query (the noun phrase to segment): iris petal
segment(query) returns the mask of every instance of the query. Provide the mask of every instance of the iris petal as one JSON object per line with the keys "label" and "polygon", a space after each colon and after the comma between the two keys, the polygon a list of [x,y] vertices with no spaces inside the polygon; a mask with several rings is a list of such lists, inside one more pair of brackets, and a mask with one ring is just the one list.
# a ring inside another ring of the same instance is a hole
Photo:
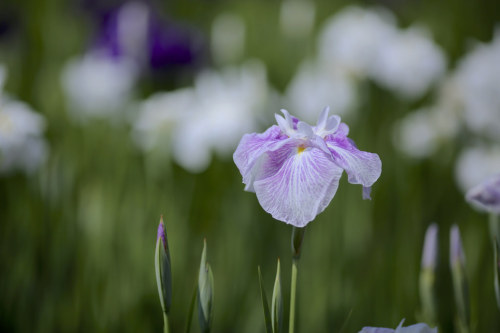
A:
{"label": "iris petal", "polygon": [[[331,161],[331,157],[320,150],[315,148],[307,148],[299,153],[294,143],[284,146],[273,152],[266,152],[267,157],[260,169],[269,171],[265,174],[261,173],[254,182],[254,188],[261,206],[276,219],[280,220],[298,227],[303,227],[325,209],[335,194],[343,170]],[[269,170],[276,171],[271,175]]]}
{"label": "iris petal", "polygon": [[242,138],[233,156],[233,159],[243,177],[243,183],[247,185],[244,190],[253,191],[252,182],[252,170],[260,157],[267,151],[280,146],[285,143],[285,138],[281,134],[280,128],[277,126],[272,126],[263,133],[257,134],[258,133],[245,134]]}
{"label": "iris petal", "polygon": [[348,177],[348,181],[353,184],[361,184],[365,187],[371,187],[381,174],[381,160],[377,154],[362,151],[358,150],[352,142],[345,137],[334,137],[327,141],[327,145],[331,152],[334,160],[337,165],[346,170]]}

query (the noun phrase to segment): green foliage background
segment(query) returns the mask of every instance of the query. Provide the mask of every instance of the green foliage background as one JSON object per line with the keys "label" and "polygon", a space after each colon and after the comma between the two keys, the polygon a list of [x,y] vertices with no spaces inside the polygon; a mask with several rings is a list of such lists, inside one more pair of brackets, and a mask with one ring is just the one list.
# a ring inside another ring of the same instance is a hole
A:
{"label": "green foliage background", "polygon": [[[0,177],[0,332],[159,332],[163,326],[154,273],[154,253],[157,223],[163,213],[168,235],[173,271],[172,333],[184,330],[188,305],[196,279],[204,236],[208,242],[208,256],[215,276],[215,305],[214,332],[264,332],[257,268],[260,264],[269,295],[273,284],[277,257],[281,258],[283,290],[287,309],[291,260],[290,247],[291,227],[275,220],[261,209],[254,194],[244,192],[240,174],[230,158],[216,157],[207,171],[192,175],[171,162],[140,153],[132,143],[127,125],[114,126],[104,121],[93,121],[83,127],[70,122],[60,87],[59,73],[66,59],[83,51],[93,28],[85,18],[75,14],[74,2],[59,0],[1,0],[0,14],[13,16],[19,27],[9,38],[0,40],[0,60],[10,69],[6,90],[25,101],[48,119],[47,137],[51,148],[49,161],[39,174],[29,177],[19,173]],[[492,254],[487,231],[487,217],[470,209],[454,182],[453,163],[459,145],[469,140],[465,134],[427,161],[416,162],[400,155],[392,146],[392,125],[409,111],[430,100],[432,95],[410,104],[369,83],[362,88],[366,98],[357,121],[350,122],[351,136],[362,150],[379,153],[384,169],[372,192],[372,201],[361,201],[361,188],[347,183],[345,175],[331,206],[307,227],[298,277],[298,332],[356,332],[365,326],[395,327],[403,317],[409,325],[419,320],[418,278],[423,238],[427,226],[434,221],[439,224],[440,262],[438,275],[440,332],[453,332],[454,305],[448,261],[448,234],[451,223],[459,223],[466,252],[474,332],[500,332],[500,318],[493,294]],[[246,57],[257,57],[266,63],[271,84],[282,92],[303,57],[315,53],[315,39],[294,42],[281,37],[278,24],[280,1],[159,1],[165,15],[194,25],[208,37],[212,20],[218,13],[228,11],[241,15],[247,25]],[[493,0],[395,1],[359,2],[363,5],[382,4],[395,12],[402,27],[418,21],[430,27],[437,42],[447,51],[452,67],[473,39],[489,41],[500,18],[499,2]],[[325,20],[350,1],[316,1],[316,32]],[[142,93],[147,96],[152,88],[145,83]]]}

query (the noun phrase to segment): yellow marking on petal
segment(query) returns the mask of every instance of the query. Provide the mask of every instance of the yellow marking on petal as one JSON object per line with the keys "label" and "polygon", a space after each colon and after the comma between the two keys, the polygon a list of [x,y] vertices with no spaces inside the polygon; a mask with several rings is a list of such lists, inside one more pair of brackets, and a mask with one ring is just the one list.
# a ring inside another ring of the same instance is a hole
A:
{"label": "yellow marking on petal", "polygon": [[298,149],[298,154],[300,154],[307,148],[303,146],[299,146]]}

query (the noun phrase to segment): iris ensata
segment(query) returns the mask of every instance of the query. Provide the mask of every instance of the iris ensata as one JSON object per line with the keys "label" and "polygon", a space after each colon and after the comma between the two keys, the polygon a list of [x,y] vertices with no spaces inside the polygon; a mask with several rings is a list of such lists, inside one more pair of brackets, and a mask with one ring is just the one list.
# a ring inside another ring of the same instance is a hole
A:
{"label": "iris ensata", "polygon": [[329,116],[329,107],[323,110],[315,127],[300,121],[285,110],[281,110],[284,116],[275,115],[277,123],[262,133],[244,134],[234,154],[233,158],[243,177],[243,182],[247,191],[255,192],[262,207],[276,219],[298,227],[304,227],[326,208],[336,193],[343,170],[347,171],[349,183],[363,185],[363,198],[369,198],[371,187],[381,174],[381,160],[377,154],[358,150],[354,142],[348,138],[349,127],[336,115]]}

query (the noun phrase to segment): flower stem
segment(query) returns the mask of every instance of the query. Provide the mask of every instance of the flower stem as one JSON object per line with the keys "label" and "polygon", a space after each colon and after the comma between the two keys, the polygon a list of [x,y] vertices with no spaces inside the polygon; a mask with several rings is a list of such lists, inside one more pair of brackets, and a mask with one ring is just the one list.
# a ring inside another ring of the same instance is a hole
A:
{"label": "flower stem", "polygon": [[294,258],[292,263],[291,282],[290,304],[289,329],[289,333],[294,333],[295,315],[296,292],[297,277],[298,269],[298,258]]}
{"label": "flower stem", "polygon": [[164,324],[164,328],[163,332],[165,333],[169,333],[169,329],[168,318],[167,314],[164,311],[163,313]]}

